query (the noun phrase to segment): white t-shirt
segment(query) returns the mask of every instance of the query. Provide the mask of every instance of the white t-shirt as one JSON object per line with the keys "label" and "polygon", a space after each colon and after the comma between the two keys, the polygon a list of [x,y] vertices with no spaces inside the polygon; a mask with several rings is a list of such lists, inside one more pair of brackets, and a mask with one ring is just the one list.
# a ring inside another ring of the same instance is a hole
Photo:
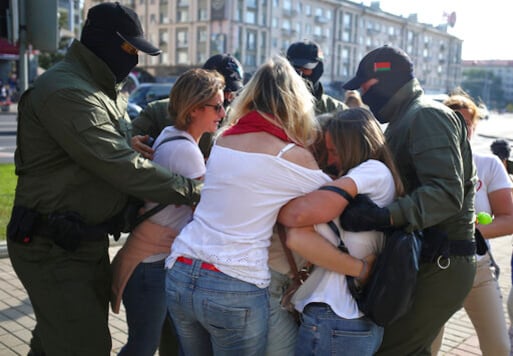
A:
{"label": "white t-shirt", "polygon": [[293,163],[280,157],[267,154],[245,152],[214,145],[209,159],[200,201],[194,213],[193,220],[184,227],[174,242],[171,254],[166,261],[166,267],[171,269],[177,257],[182,256],[201,260],[213,264],[221,271],[230,276],[263,288],[269,286],[270,274],[268,266],[268,249],[273,228],[280,208],[290,200],[313,190],[331,179],[320,170],[311,170]]}
{"label": "white t-shirt", "polygon": [[[188,178],[196,178],[204,176],[206,169],[204,157],[193,137],[185,131],[179,130],[172,126],[167,126],[157,138],[153,146],[156,147],[153,162],[166,168],[172,172]],[[172,228],[179,231],[192,219],[192,207],[185,205],[168,205],[164,209],[153,215],[149,219],[154,223]],[[152,262],[166,258],[168,254],[151,256],[143,261],[145,262]],[[176,136],[182,136],[187,139],[178,139],[166,142],[160,145],[163,140]],[[145,206],[146,211],[156,206],[157,204],[149,201]]]}
{"label": "white t-shirt", "polygon": [[[489,155],[473,153],[473,157],[476,168],[478,179],[476,186],[475,205],[476,214],[480,212],[485,212],[492,214],[490,203],[488,198],[488,194],[495,191],[506,188],[512,189],[513,185],[507,173],[503,164],[497,156],[489,154]],[[489,249],[491,248],[489,241],[485,239]],[[477,259],[479,260],[484,256],[477,255]]]}
{"label": "white t-shirt", "polygon": [[[338,316],[348,319],[358,318],[362,316],[355,301],[348,290],[345,275],[332,272],[316,266],[310,276],[295,294],[292,300],[297,310],[301,312],[308,303],[319,302],[328,304]],[[393,177],[390,171],[382,162],[375,160],[368,160],[348,172],[346,176],[351,178],[356,184],[358,194],[366,194],[379,206],[386,206],[394,200],[395,194],[395,187]],[[340,234],[351,255],[358,258],[362,258],[372,253],[377,253],[383,248],[384,238],[383,233],[377,231],[351,232],[342,230],[336,218],[335,223],[339,229]],[[316,231],[337,247],[340,239],[327,224],[320,224],[315,226]]]}

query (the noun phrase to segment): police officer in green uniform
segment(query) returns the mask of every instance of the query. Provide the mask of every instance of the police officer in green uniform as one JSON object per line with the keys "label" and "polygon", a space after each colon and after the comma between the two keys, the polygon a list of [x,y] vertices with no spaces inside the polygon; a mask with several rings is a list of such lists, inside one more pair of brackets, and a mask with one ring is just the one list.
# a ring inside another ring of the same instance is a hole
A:
{"label": "police officer in green uniform", "polygon": [[134,11],[116,3],[102,3],[90,9],[79,41],[74,41],[63,60],[44,73],[22,96],[18,110],[17,149],[15,155],[16,173],[18,177],[13,213],[8,228],[8,251],[14,269],[27,291],[36,316],[36,324],[31,342],[30,355],[68,356],[73,355],[110,356],[111,340],[108,325],[108,306],[110,294],[110,265],[108,251],[108,233],[119,234],[121,216],[130,196],[162,203],[193,204],[199,199],[199,185],[180,176],[175,175],[153,164],[130,148],[131,123],[126,112],[126,99],[119,93],[120,84],[138,63],[138,51],[157,56],[161,52],[144,39],[141,25]]}
{"label": "police officer in green uniform", "polygon": [[[154,101],[148,104],[133,122],[133,130],[132,147],[147,158],[152,159],[154,151],[148,144],[151,136],[154,140],[160,134],[164,127],[173,125],[174,119],[170,117],[168,112],[169,98]],[[243,87],[243,78],[244,74],[242,65],[235,57],[230,54],[217,54],[210,57],[201,68],[219,72],[225,78],[224,100],[223,104],[228,116],[229,110],[229,106],[235,97],[236,93]],[[208,158],[212,144],[212,135],[209,133],[205,133],[200,140],[199,146],[206,159]]]}
{"label": "police officer in green uniform", "polygon": [[324,71],[323,54],[318,44],[311,41],[305,40],[292,43],[287,50],[286,57],[296,70],[304,79],[308,87],[316,100],[315,111],[317,115],[328,113],[341,109],[346,109],[347,107],[344,103],[324,93],[324,89],[320,79]]}
{"label": "police officer in green uniform", "polygon": [[367,200],[359,199],[359,204],[351,205],[340,218],[343,229],[355,231],[382,229],[392,226],[403,227],[408,230],[424,230],[423,260],[420,268],[412,307],[404,316],[385,328],[384,338],[378,355],[430,355],[430,345],[445,322],[461,307],[465,297],[472,287],[475,272],[474,211],[474,185],[476,177],[464,121],[451,110],[425,97],[418,81],[413,75],[413,66],[409,57],[401,49],[383,46],[368,53],[360,62],[356,76],[344,85],[345,89],[361,89],[363,100],[381,123],[389,123],[385,133],[389,146],[394,156],[406,190],[406,195],[384,208],[379,208]]}

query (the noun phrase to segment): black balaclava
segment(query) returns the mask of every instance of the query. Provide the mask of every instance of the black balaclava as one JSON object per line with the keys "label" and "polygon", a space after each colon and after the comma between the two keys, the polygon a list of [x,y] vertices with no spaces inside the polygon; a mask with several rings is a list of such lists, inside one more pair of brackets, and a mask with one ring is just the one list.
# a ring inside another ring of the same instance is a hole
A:
{"label": "black balaclava", "polygon": [[381,116],[380,111],[396,92],[414,77],[411,73],[402,73],[398,74],[394,73],[386,72],[386,74],[377,75],[376,77],[379,81],[368,89],[362,96],[362,100],[370,109],[378,120],[382,123],[387,123],[390,119]]}
{"label": "black balaclava", "polygon": [[324,69],[322,61],[319,61],[316,67],[312,70],[312,74],[308,76],[301,74],[307,84],[307,86],[314,97],[319,101],[324,91],[321,83],[319,80],[323,73]]}
{"label": "black balaclava", "polygon": [[408,82],[414,78],[413,73],[413,65],[411,60],[403,50],[386,45],[368,52],[360,62],[356,75],[342,86],[347,90],[354,90],[358,89],[366,82],[374,78],[379,81],[371,86],[362,96],[362,100],[370,109],[378,120],[382,123],[387,123],[390,118],[383,117],[380,113],[382,109],[389,101],[395,93]]}
{"label": "black balaclava", "polygon": [[115,33],[108,33],[101,29],[89,26],[85,26],[82,31],[81,39],[80,41],[96,55],[105,62],[114,74],[116,79],[116,83],[121,83],[138,63],[138,56],[129,54],[122,49],[121,44],[125,41]]}

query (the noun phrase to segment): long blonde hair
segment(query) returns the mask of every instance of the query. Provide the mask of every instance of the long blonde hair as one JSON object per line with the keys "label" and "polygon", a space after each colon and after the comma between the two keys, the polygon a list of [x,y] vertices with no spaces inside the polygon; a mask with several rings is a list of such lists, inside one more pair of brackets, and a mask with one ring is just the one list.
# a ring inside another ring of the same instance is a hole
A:
{"label": "long blonde hair", "polygon": [[232,104],[227,127],[235,123],[242,117],[252,111],[257,111],[269,121],[284,129],[291,140],[305,147],[311,145],[315,140],[319,132],[319,128],[314,115],[314,99],[303,80],[296,72],[287,59],[282,56],[275,56],[260,66],[250,80],[244,87]]}
{"label": "long blonde hair", "polygon": [[393,158],[386,143],[384,135],[373,114],[367,109],[358,107],[337,112],[326,124],[326,129],[330,134],[340,160],[341,168],[340,175],[346,174],[349,170],[370,159],[381,161],[390,169],[393,177],[397,196],[404,195],[404,187],[401,180]]}

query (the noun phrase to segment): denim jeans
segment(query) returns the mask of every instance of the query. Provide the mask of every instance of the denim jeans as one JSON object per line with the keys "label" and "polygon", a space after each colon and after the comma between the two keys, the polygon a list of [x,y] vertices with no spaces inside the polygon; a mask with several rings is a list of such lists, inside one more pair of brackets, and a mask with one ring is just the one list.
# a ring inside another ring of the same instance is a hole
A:
{"label": "denim jeans", "polygon": [[162,328],[167,311],[165,289],[165,275],[164,260],[151,263],[141,263],[136,267],[125,288],[123,295],[123,303],[125,307],[128,327],[128,339],[126,345],[120,350],[119,355],[126,356],[130,355],[139,356],[151,356],[155,354],[159,344]]}
{"label": "denim jeans", "polygon": [[253,284],[236,279],[221,272],[201,269],[201,261],[194,260],[191,266],[177,261],[171,269],[167,270],[166,287],[168,310],[174,322],[181,346],[185,355],[262,355],[265,351],[267,339],[269,311],[269,297],[267,288],[259,288]]}
{"label": "denim jeans", "polygon": [[289,277],[271,269],[271,282],[269,287],[270,297],[270,312],[269,325],[268,340],[266,352],[266,356],[293,356],[294,352],[298,330],[298,325],[293,315],[281,306],[281,299],[290,281]]}
{"label": "denim jeans", "polygon": [[295,354],[296,356],[309,355],[373,355],[378,349],[381,343],[383,335],[383,328],[377,325],[365,317],[357,319],[344,319],[335,314],[327,304],[321,303],[312,303],[307,305],[302,314],[302,320],[297,340]]}

